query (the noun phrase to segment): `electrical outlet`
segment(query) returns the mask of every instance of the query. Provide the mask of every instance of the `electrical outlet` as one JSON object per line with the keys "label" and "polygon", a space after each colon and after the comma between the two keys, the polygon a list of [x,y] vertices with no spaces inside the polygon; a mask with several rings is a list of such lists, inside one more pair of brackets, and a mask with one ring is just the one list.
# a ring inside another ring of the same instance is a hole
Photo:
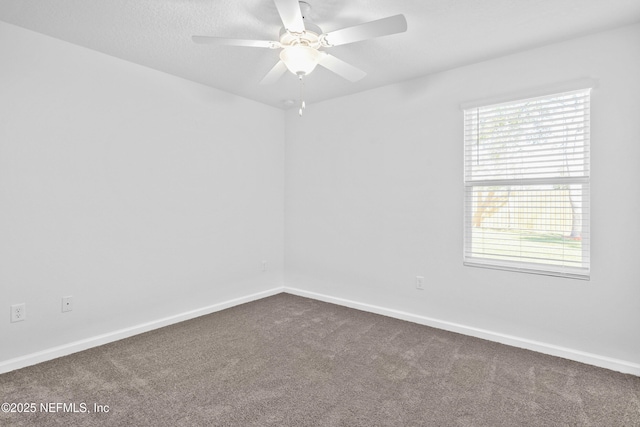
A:
{"label": "electrical outlet", "polygon": [[422,290],[424,289],[424,277],[422,276],[416,276],[416,288]]}
{"label": "electrical outlet", "polygon": [[26,318],[26,306],[25,302],[20,304],[15,304],[11,306],[11,322],[15,322],[24,321]]}
{"label": "electrical outlet", "polygon": [[62,297],[62,312],[67,312],[72,311],[73,307],[73,297],[71,296],[65,296],[67,297]]}

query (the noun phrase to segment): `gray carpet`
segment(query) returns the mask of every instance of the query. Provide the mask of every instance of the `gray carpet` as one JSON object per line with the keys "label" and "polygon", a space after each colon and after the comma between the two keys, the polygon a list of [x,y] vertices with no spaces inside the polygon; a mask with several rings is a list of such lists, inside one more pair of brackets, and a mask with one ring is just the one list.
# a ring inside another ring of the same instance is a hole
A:
{"label": "gray carpet", "polygon": [[[640,426],[640,378],[457,334],[287,294],[280,294],[38,365],[0,375],[2,402],[38,404],[36,413],[0,413],[0,426],[10,426],[443,426]],[[40,403],[75,404],[76,413],[54,406],[58,412],[41,412]],[[94,403],[110,407],[107,413],[82,413],[94,410]]]}

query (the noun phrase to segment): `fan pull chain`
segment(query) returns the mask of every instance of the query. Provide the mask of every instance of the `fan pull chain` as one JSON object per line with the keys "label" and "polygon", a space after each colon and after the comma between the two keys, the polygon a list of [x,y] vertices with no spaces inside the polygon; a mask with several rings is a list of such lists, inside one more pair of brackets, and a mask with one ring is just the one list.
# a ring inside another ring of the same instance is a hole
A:
{"label": "fan pull chain", "polygon": [[306,107],[304,99],[304,86],[303,75],[301,74],[299,75],[300,87],[300,95],[301,105],[298,113],[301,118],[303,114],[303,111]]}

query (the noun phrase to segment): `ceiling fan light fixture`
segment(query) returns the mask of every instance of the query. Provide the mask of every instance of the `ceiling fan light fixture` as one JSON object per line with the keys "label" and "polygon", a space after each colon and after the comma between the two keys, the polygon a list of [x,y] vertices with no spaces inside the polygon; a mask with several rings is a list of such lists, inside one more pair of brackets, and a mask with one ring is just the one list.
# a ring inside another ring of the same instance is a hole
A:
{"label": "ceiling fan light fixture", "polygon": [[[365,76],[365,72],[324,51],[325,48],[352,43],[374,38],[403,32],[407,30],[407,22],[403,15],[397,15],[344,28],[326,33],[318,26],[306,20],[310,13],[311,7],[306,1],[296,0],[273,0],[283,25],[279,33],[279,41],[234,39],[211,36],[192,36],[193,42],[220,45],[281,49],[280,59],[259,83],[264,84],[275,83],[288,70],[298,77],[300,85],[300,103],[299,115],[305,109],[303,77],[311,73],[319,63],[328,70],[352,82],[358,81]],[[286,101],[287,106],[293,102]]]}
{"label": "ceiling fan light fixture", "polygon": [[292,73],[299,76],[304,76],[309,74],[314,70],[320,59],[320,53],[318,50],[306,45],[292,45],[284,48],[280,54],[280,58]]}

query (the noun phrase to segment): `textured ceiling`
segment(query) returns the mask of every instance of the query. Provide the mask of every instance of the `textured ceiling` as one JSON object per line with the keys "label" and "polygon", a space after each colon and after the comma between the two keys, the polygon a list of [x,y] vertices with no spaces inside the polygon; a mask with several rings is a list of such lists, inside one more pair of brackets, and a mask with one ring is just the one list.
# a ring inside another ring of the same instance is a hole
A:
{"label": "textured ceiling", "polygon": [[[320,67],[306,78],[305,96],[308,104],[357,92],[506,54],[624,25],[640,22],[640,0],[633,0],[305,0],[313,6],[308,19],[326,32],[401,13],[407,17],[408,32],[331,48],[331,54],[367,72],[367,77],[356,83],[351,83]],[[276,40],[282,23],[272,0],[0,0],[0,20],[136,63],[284,109],[287,101],[297,99],[299,91],[297,78],[289,72],[273,85],[259,85],[260,80],[278,60],[278,50],[193,44],[191,35],[208,35],[247,39]]]}

